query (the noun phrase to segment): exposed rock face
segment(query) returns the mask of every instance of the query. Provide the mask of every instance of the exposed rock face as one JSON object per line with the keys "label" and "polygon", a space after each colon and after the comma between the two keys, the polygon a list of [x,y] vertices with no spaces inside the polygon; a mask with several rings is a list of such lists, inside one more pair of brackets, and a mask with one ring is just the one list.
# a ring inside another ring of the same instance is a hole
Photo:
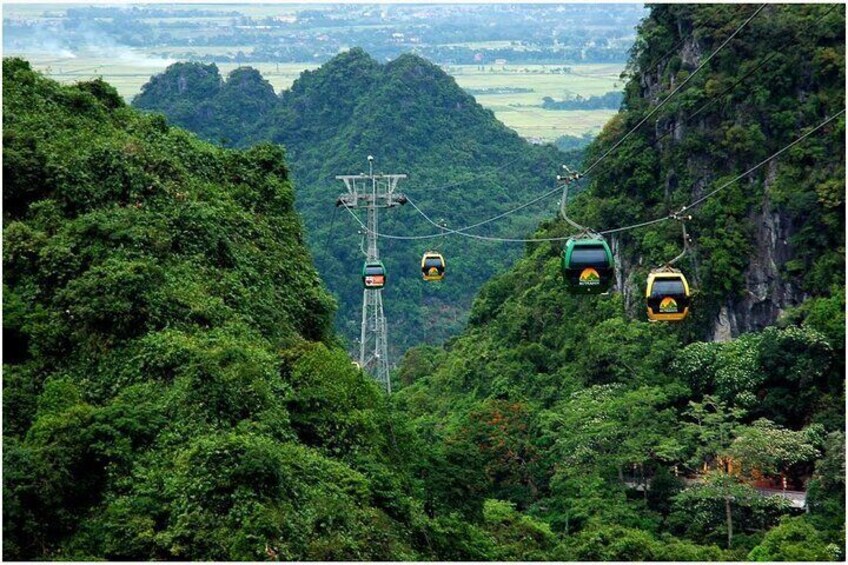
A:
{"label": "exposed rock face", "polygon": [[735,319],[731,319],[729,311],[726,306],[723,305],[713,325],[713,333],[710,340],[717,342],[725,342],[730,341],[737,332],[734,332],[734,325]]}
{"label": "exposed rock face", "polygon": [[636,258],[635,262],[630,260],[629,254],[623,252],[622,247],[617,237],[612,237],[610,240],[612,252],[616,267],[615,276],[615,287],[623,294],[625,312],[631,317],[637,316],[637,310],[642,307],[641,292],[635,281],[635,267],[642,264],[642,260],[641,256]]}
{"label": "exposed rock face", "polygon": [[794,229],[787,217],[773,207],[770,199],[769,188],[774,182],[777,171],[777,160],[768,164],[762,207],[751,214],[751,221],[756,226],[753,243],[753,252],[744,275],[747,291],[745,295],[726,302],[714,324],[714,337],[724,332],[722,316],[726,318],[732,335],[761,329],[774,323],[787,307],[799,304],[805,297],[790,281],[781,276],[781,269],[793,254],[789,242]]}
{"label": "exposed rock face", "polygon": [[[772,204],[769,191],[776,178],[778,161],[772,161],[767,165],[762,204],[752,210],[749,219],[754,228],[752,248],[744,275],[746,294],[730,297],[720,305],[710,328],[704,338],[716,341],[728,341],[742,333],[759,330],[776,322],[786,308],[800,304],[807,297],[790,280],[782,276],[783,266],[792,258],[791,237],[800,226],[793,226],[790,217]],[[677,185],[679,177],[686,176],[691,183],[691,198],[697,199],[710,189],[713,181],[722,174],[723,166],[708,154],[692,154],[687,158],[686,173],[669,168],[663,172],[667,197]],[[654,125],[659,141],[656,148],[661,154],[672,150],[685,136],[688,130],[707,130],[719,124],[706,112],[698,120],[686,123],[686,112],[679,112],[670,118],[658,119]],[[623,293],[628,314],[635,315],[641,303],[640,289],[635,285],[632,269],[642,263],[642,257],[629,258],[616,246],[614,250],[618,271],[616,275],[618,288]],[[672,83],[663,85],[662,78],[668,59],[640,76],[641,96],[655,104],[663,99],[680,79],[673,74],[667,78]],[[679,20],[680,34],[689,36],[679,44],[676,54],[681,62],[681,69],[691,73],[700,65],[707,52],[685,27],[684,20]],[[693,272],[687,273],[691,283],[697,288],[698,278],[697,241],[694,241]],[[799,100],[806,94],[798,92]]]}
{"label": "exposed rock face", "polygon": [[696,39],[690,35],[683,44],[680,53],[681,60],[684,66],[695,68],[701,63],[702,55],[702,50]]}

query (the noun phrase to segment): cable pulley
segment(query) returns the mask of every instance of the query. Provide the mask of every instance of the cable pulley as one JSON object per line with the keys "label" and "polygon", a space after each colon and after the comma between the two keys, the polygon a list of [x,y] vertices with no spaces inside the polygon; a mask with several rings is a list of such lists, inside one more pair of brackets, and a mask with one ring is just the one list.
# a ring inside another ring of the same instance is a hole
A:
{"label": "cable pulley", "polygon": [[557,175],[556,179],[558,183],[561,183],[563,187],[563,191],[560,204],[560,214],[563,220],[564,220],[574,228],[583,232],[588,232],[587,228],[577,223],[569,218],[566,213],[568,198],[569,187],[571,183],[579,180],[582,176],[579,172],[573,171],[566,165],[561,165],[567,174],[561,175]]}

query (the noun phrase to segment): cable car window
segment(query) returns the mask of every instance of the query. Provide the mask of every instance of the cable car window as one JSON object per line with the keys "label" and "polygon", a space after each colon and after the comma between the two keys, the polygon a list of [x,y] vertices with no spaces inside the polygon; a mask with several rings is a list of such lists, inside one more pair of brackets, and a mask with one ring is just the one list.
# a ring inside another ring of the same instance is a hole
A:
{"label": "cable car window", "polygon": [[685,295],[685,288],[683,284],[678,278],[674,280],[654,280],[651,296]]}
{"label": "cable car window", "polygon": [[606,265],[608,261],[606,253],[603,247],[598,246],[596,247],[575,247],[571,254],[570,261],[571,266],[574,267],[586,265]]}
{"label": "cable car window", "polygon": [[425,259],[424,264],[425,268],[429,269],[434,267],[437,268],[442,268],[442,262],[439,258],[433,257],[429,257]]}
{"label": "cable car window", "polygon": [[383,269],[382,267],[378,265],[373,265],[375,266],[366,266],[365,269],[365,275],[380,275],[384,274]]}

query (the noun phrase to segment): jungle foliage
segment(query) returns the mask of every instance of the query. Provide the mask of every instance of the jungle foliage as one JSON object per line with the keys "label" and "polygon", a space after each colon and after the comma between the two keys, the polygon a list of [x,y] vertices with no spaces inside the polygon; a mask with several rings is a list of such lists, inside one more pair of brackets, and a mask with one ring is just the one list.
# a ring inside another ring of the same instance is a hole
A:
{"label": "jungle foliage", "polygon": [[[661,264],[680,252],[680,226],[674,222],[647,226],[612,238],[621,273],[619,292],[599,297],[568,296],[559,269],[560,244],[529,243],[524,257],[508,272],[489,281],[474,300],[467,330],[440,348],[415,348],[407,353],[396,376],[400,389],[391,399],[432,443],[462,459],[477,489],[453,500],[467,512],[478,512],[492,498],[512,502],[517,510],[547,524],[563,541],[559,553],[573,560],[844,560],[845,512],[844,426],[845,422],[844,117],[691,212],[692,252],[681,265],[695,288],[695,316],[680,324],[647,323],[639,293],[650,266]],[[844,107],[844,6],[770,6],[645,126],[626,139],[594,172],[585,191],[569,203],[572,218],[601,230],[662,216],[742,173]],[[588,148],[584,166],[604,154],[697,66],[693,53],[703,58],[752,13],[754,6],[661,5],[642,23],[632,57],[623,109]],[[721,342],[705,342],[721,309],[743,314],[745,295],[757,287],[755,257],[762,256],[763,216],[775,223],[788,240],[769,243],[779,282],[795,299],[774,325]],[[806,488],[809,513],[803,514],[779,497],[765,497],[753,487],[768,480],[780,491],[783,476],[790,490]],[[564,221],[542,222],[539,237],[555,237],[571,233]],[[688,117],[702,107],[696,121]]]}
{"label": "jungle foliage", "polygon": [[[42,77],[21,59],[3,61],[4,169],[3,550],[5,559],[366,560],[438,558],[469,528],[460,519],[425,514],[418,480],[406,471],[414,443],[372,379],[355,367],[337,342],[332,328],[334,302],[322,284],[307,252],[282,149],[267,144],[240,151],[219,148],[124,105],[114,89],[100,80],[66,88]],[[513,535],[498,521],[499,536]],[[486,558],[499,556],[492,541]]]}

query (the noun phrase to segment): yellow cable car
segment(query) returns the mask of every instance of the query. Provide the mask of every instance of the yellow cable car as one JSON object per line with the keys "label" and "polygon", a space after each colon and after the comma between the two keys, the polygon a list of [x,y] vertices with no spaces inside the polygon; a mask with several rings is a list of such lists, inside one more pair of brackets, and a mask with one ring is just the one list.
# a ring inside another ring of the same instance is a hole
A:
{"label": "yellow cable car", "polygon": [[686,318],[689,313],[690,299],[690,291],[688,282],[683,274],[679,270],[667,267],[649,273],[646,290],[647,314],[650,321],[681,321]]}
{"label": "yellow cable car", "polygon": [[421,263],[422,276],[425,281],[440,281],[444,278],[446,265],[444,258],[440,253],[429,251],[423,255]]}

